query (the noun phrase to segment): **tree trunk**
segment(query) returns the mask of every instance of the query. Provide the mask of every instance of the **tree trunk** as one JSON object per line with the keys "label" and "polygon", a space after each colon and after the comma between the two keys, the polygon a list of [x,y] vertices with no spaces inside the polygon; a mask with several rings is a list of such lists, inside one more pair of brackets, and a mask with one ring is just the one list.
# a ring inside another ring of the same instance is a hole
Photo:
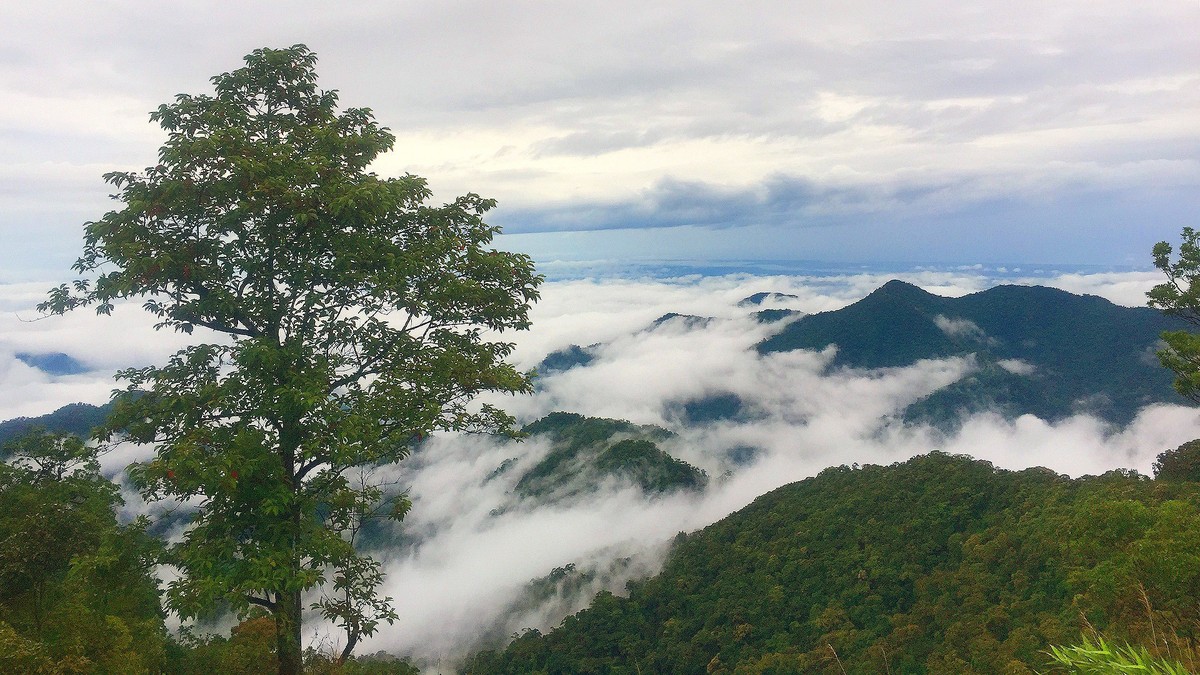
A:
{"label": "tree trunk", "polygon": [[303,668],[301,642],[301,595],[299,591],[292,591],[277,594],[277,605],[275,614],[279,675],[301,675]]}

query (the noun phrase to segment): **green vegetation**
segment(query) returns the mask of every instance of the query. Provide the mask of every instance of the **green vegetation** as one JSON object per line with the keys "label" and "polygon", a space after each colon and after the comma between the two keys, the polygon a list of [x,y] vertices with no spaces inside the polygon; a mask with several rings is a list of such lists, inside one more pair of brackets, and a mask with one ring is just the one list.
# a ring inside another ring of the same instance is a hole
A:
{"label": "green vegetation", "polygon": [[72,434],[84,438],[89,437],[93,429],[100,426],[107,417],[112,408],[111,404],[98,406],[82,403],[74,403],[62,407],[50,413],[36,417],[22,417],[0,422],[0,447],[19,437],[37,429],[41,429]]}
{"label": "green vegetation", "polygon": [[1049,645],[1071,644],[1086,627],[1131,644],[1145,644],[1154,657],[1195,658],[1200,628],[1200,608],[1194,604],[1200,580],[1200,484],[1152,481],[1129,471],[1073,480],[1040,468],[1011,473],[968,458],[934,453],[890,466],[836,467],[763,496],[746,508],[697,533],[679,535],[660,575],[630,585],[628,599],[602,592],[589,608],[569,618],[548,634],[528,630],[504,650],[476,655],[470,673],[649,673],[1033,673],[1049,666]]}
{"label": "green vegetation", "polygon": [[[1167,242],[1159,242],[1153,249],[1154,265],[1167,276],[1167,282],[1155,286],[1148,294],[1148,304],[1194,327],[1200,326],[1200,254],[1200,233],[1187,226],[1183,229],[1178,258],[1172,261],[1173,247]],[[1161,335],[1167,346],[1157,353],[1163,366],[1175,373],[1174,386],[1179,393],[1194,402],[1200,403],[1200,336],[1187,330],[1169,330]]]}
{"label": "green vegetation", "polygon": [[140,299],[162,327],[191,334],[197,327],[211,331],[213,342],[192,344],[162,366],[124,370],[119,376],[129,383],[99,435],[154,445],[156,458],[129,471],[144,498],[193,500],[200,506],[182,540],[169,546],[163,561],[179,572],[166,591],[166,604],[186,619],[226,607],[245,617],[253,607],[267,609],[274,622],[279,673],[301,672],[302,593],[319,587],[325,591],[312,608],[346,632],[343,662],[359,640],[396,616],[389,599],[374,593],[382,578],[380,563],[357,551],[353,539],[365,519],[381,515],[403,518],[408,501],[371,483],[370,469],[405,458],[414,441],[436,430],[507,432],[515,421],[495,407],[469,405],[478,392],[530,392],[530,379],[505,361],[514,346],[487,337],[529,326],[528,313],[541,280],[527,256],[488,248],[498,230],[482,219],[495,203],[470,193],[442,206],[429,206],[430,190],[419,176],[383,179],[367,170],[374,159],[391,149],[395,137],[364,108],[337,109],[337,93],[316,88],[315,55],[301,44],[288,49],[260,49],[245,57],[245,67],[212,77],[215,95],[180,95],[150,115],[168,134],[155,165],[143,171],[106,174],[123,206],[86,225],[84,252],[73,268],[84,278],[52,290],[41,309],[57,314],[88,305],[107,315],[117,302]]}
{"label": "green vegetation", "polygon": [[636,425],[626,421],[587,417],[573,413],[555,412],[524,427],[522,431],[533,436],[544,435],[554,444],[546,457],[525,472],[516,484],[516,492],[525,498],[561,499],[590,491],[606,478],[613,477],[634,483],[646,494],[656,495],[679,490],[702,490],[707,484],[707,475],[701,470],[671,456],[659,448],[657,443],[673,437],[672,433],[659,427]]}
{"label": "green vegetation", "polygon": [[36,431],[9,442],[4,449],[10,462],[0,464],[0,672],[58,673],[75,672],[131,673],[159,672],[165,665],[168,639],[159,602],[159,590],[151,569],[160,543],[145,533],[145,520],[118,526],[114,508],[122,503],[115,485],[100,475],[95,451],[73,435]]}
{"label": "green vegetation", "polygon": [[1052,647],[1050,652],[1056,665],[1066,668],[1068,672],[1084,675],[1124,675],[1130,673],[1140,673],[1146,675],[1189,675],[1189,671],[1176,661],[1152,656],[1146,649],[1127,646],[1114,648],[1100,637],[1094,645],[1090,639],[1085,639],[1082,644],[1068,647]]}
{"label": "green vegetation", "polygon": [[1200,482],[1200,438],[1186,443],[1173,450],[1168,451],[1159,455],[1154,464],[1155,475],[1158,480],[1171,481],[1183,481]]}
{"label": "green vegetation", "polygon": [[1149,355],[1158,343],[1160,332],[1180,328],[1181,321],[1146,308],[1122,308],[1096,296],[1081,296],[1046,287],[1000,286],[958,298],[939,297],[904,282],[891,281],[860,301],[842,309],[801,317],[758,346],[760,353],[838,346],[832,367],[878,368],[910,365],[918,360],[975,354],[979,368],[975,373],[905,410],[905,419],[951,426],[963,413],[990,409],[1011,416],[1030,413],[1051,421],[1083,411],[1119,424],[1128,423],[1144,405],[1157,402],[1173,402],[1169,376]]}

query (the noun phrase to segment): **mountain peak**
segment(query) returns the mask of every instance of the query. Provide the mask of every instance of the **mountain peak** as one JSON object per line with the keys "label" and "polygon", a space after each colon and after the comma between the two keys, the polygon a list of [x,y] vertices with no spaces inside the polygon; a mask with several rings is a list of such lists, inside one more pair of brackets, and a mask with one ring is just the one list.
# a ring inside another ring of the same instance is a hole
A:
{"label": "mountain peak", "polygon": [[894,279],[887,282],[866,297],[874,297],[921,299],[937,297],[915,285],[898,279]]}

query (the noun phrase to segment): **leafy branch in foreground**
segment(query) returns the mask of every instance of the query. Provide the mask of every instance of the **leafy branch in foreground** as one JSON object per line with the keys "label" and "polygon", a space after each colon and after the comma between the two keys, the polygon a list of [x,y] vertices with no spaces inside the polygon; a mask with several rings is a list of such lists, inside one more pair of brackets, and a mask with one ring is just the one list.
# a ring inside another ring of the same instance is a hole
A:
{"label": "leafy branch in foreground", "polygon": [[[1171,244],[1165,241],[1155,244],[1152,254],[1155,266],[1167,276],[1167,281],[1157,285],[1147,293],[1148,305],[1169,315],[1178,317],[1195,326],[1200,327],[1200,232],[1186,226],[1183,231],[1177,257]],[[1157,352],[1161,364],[1176,374],[1175,387],[1180,394],[1196,403],[1200,403],[1200,335],[1187,331],[1166,331],[1161,336],[1166,346]]]}
{"label": "leafy branch in foreground", "polygon": [[1143,647],[1128,646],[1112,647],[1101,636],[1094,645],[1085,635],[1082,644],[1064,647],[1052,646],[1049,653],[1054,663],[1069,670],[1069,672],[1085,675],[1119,675],[1137,673],[1148,675],[1191,675],[1189,671],[1176,661],[1153,656]]}

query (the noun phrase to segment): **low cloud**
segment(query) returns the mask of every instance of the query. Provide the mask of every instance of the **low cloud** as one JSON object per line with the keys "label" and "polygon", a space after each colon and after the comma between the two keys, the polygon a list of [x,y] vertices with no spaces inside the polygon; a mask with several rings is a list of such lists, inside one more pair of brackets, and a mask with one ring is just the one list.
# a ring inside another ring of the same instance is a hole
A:
{"label": "low cloud", "polygon": [[982,340],[986,338],[986,334],[979,326],[969,319],[955,318],[950,318],[943,315],[938,315],[934,317],[934,324],[944,333],[948,336],[958,338],[965,338],[977,340]]}
{"label": "low cloud", "polygon": [[1035,366],[1019,359],[1005,359],[996,362],[998,366],[1010,373],[1023,376],[1027,376],[1033,374],[1036,370]]}

